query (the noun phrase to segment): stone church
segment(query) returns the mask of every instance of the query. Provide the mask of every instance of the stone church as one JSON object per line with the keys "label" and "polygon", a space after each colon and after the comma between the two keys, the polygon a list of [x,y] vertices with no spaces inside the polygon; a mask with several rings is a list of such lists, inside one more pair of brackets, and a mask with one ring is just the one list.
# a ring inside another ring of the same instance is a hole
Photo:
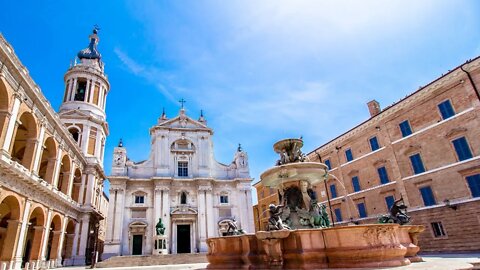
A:
{"label": "stone church", "polygon": [[226,224],[234,219],[239,228],[247,232],[254,232],[250,177],[247,153],[239,146],[234,153],[232,162],[227,165],[217,162],[214,157],[212,137],[214,132],[207,124],[202,114],[197,121],[187,116],[183,106],[178,115],[169,120],[163,112],[157,124],[150,129],[151,143],[149,158],[145,161],[135,162],[128,159],[127,150],[121,143],[114,150],[111,174],[110,201],[104,257],[128,255],[148,255],[155,254],[156,225],[161,217],[165,227],[166,253],[189,253],[204,252],[208,250],[206,242],[207,238],[224,235],[227,229]]}

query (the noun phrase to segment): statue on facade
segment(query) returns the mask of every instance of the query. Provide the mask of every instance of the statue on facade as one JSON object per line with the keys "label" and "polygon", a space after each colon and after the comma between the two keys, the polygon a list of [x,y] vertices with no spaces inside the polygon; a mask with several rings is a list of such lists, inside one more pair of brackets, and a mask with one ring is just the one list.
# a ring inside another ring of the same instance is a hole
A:
{"label": "statue on facade", "polygon": [[381,223],[396,223],[402,225],[406,224],[410,222],[410,216],[407,215],[407,209],[408,207],[404,204],[403,197],[401,197],[401,198],[395,201],[394,202],[392,206],[389,210],[389,214],[387,215],[383,215],[378,218],[378,222]]}
{"label": "statue on facade", "polygon": [[157,237],[159,235],[164,235],[165,231],[165,228],[161,218],[159,218],[159,220],[157,224],[156,225],[156,233]]}
{"label": "statue on facade", "polygon": [[288,225],[284,224],[281,217],[283,213],[283,208],[286,206],[282,205],[278,205],[270,204],[269,207],[269,213],[270,217],[268,221],[268,224],[267,231],[278,230],[290,229]]}

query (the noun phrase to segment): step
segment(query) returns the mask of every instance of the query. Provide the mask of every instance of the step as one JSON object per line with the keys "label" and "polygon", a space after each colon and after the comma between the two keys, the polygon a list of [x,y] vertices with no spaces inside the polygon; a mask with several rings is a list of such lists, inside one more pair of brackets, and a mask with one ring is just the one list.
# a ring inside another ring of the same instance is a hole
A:
{"label": "step", "polygon": [[97,263],[96,266],[98,268],[117,267],[128,266],[142,266],[163,265],[184,264],[203,263],[207,263],[206,254],[204,253],[196,253],[194,254],[172,254],[162,255],[140,256],[118,256],[112,257],[102,262]]}

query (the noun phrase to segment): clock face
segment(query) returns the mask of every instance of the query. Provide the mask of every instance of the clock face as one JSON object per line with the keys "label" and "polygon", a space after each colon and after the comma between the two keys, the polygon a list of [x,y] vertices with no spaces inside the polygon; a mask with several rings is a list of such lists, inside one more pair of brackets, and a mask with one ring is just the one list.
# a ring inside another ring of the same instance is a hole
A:
{"label": "clock face", "polygon": [[114,156],[114,163],[117,165],[121,165],[123,160],[123,155],[119,153],[116,153]]}

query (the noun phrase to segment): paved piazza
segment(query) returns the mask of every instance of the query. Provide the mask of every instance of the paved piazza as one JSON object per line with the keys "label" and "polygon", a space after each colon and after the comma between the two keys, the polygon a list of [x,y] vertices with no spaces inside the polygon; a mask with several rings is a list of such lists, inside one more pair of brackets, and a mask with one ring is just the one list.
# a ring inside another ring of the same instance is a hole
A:
{"label": "paved piazza", "polygon": [[[386,268],[381,268],[381,269],[410,270],[408,269],[423,270],[448,270],[471,269],[472,265],[469,262],[480,262],[480,253],[470,254],[452,254],[430,255],[424,255],[423,258],[426,262],[412,264],[404,267]],[[169,265],[147,266],[128,267],[106,268],[99,268],[107,270],[112,269],[118,270],[125,269],[144,269],[155,270],[160,269],[164,270],[197,269],[206,269],[207,263],[200,263],[196,264],[183,264]],[[89,267],[66,267],[64,268],[56,268],[59,269],[78,270],[85,269],[89,269]]]}

